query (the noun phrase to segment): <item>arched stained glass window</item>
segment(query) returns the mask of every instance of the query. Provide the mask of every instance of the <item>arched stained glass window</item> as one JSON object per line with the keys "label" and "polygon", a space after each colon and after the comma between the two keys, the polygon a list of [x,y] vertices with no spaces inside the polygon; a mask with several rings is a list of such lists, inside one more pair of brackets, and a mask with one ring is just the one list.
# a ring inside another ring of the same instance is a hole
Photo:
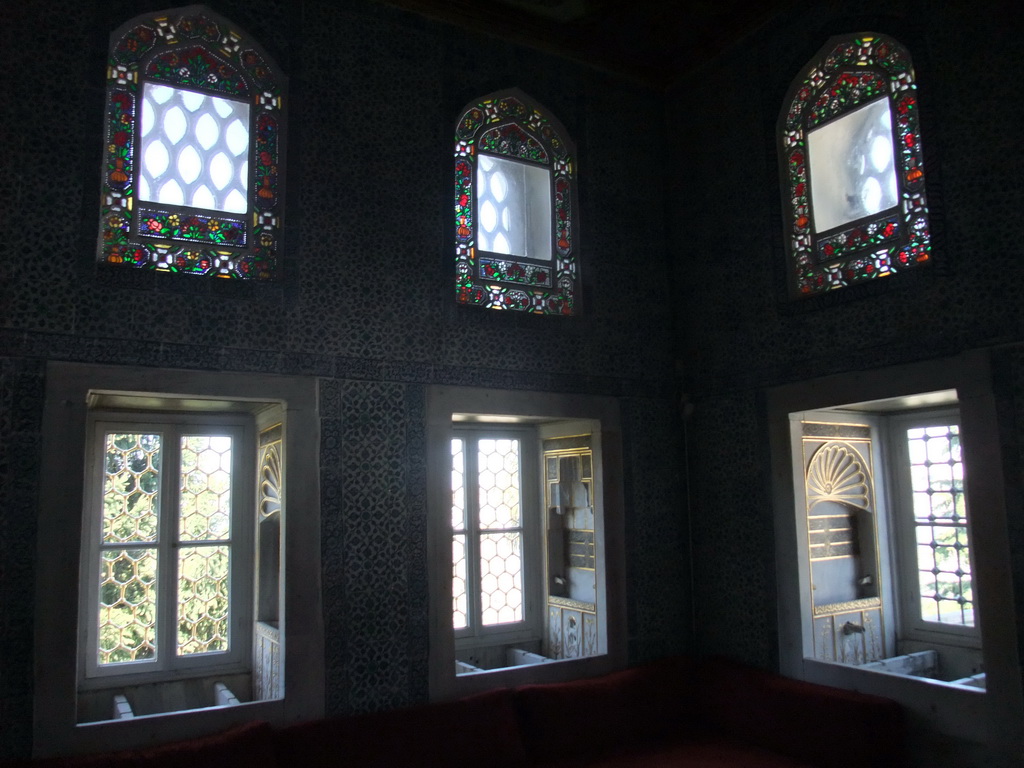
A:
{"label": "arched stained glass window", "polygon": [[929,262],[931,250],[915,76],[909,52],[894,39],[878,34],[859,34],[833,38],[795,79],[779,119],[780,155],[784,194],[785,238],[789,267],[789,291],[794,296],[811,295],[905,270]]}
{"label": "arched stained glass window", "polygon": [[133,18],[112,35],[108,59],[105,146],[102,172],[99,261],[168,271],[246,279],[274,279],[282,220],[283,78],[267,54],[232,24],[200,5]]}
{"label": "arched stained glass window", "polygon": [[454,155],[455,167],[454,204],[455,220],[456,296],[459,303],[498,309],[510,309],[539,314],[573,315],[579,311],[578,233],[575,228],[576,190],[574,149],[561,125],[548,113],[518,90],[489,95],[466,106],[456,128]]}

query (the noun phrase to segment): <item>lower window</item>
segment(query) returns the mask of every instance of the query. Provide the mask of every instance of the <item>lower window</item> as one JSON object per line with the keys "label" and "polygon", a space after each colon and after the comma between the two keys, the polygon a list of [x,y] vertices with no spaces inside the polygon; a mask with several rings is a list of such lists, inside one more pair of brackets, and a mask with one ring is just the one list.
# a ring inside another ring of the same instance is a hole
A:
{"label": "lower window", "polygon": [[435,627],[448,627],[432,638],[431,666],[432,690],[439,697],[530,680],[574,677],[571,663],[584,665],[576,674],[596,674],[620,663],[624,654],[622,593],[608,580],[621,566],[621,472],[608,467],[618,465],[617,409],[609,399],[519,393],[502,399],[502,411],[490,411],[492,391],[437,388],[431,400],[431,531],[433,540],[431,610]]}
{"label": "lower window", "polygon": [[126,748],[197,736],[256,718],[280,723],[316,717],[323,712],[324,686],[320,587],[317,381],[306,378],[50,363],[43,426],[43,475],[60,479],[41,488],[37,580],[34,755],[40,757],[103,749],[115,742]]}
{"label": "lower window", "polygon": [[978,688],[985,688],[980,634],[975,624],[969,505],[964,482],[966,457],[963,453],[955,391],[931,393],[928,400],[945,402],[941,408],[908,409],[906,397],[793,415],[794,481],[798,491],[797,527],[807,542],[802,554],[809,574],[809,598],[806,619],[812,641],[805,651],[809,658],[937,679]]}

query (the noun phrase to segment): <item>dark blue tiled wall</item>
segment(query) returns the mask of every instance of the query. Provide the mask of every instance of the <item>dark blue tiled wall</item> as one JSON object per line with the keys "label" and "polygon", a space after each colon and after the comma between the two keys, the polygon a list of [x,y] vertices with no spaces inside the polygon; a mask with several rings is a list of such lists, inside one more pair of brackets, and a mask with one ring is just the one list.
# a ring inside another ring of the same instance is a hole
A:
{"label": "dark blue tiled wall", "polygon": [[[868,2],[803,2],[682,82],[670,92],[667,121],[674,174],[669,189],[670,231],[679,296],[676,324],[686,370],[684,386],[695,406],[689,426],[695,649],[725,653],[771,669],[778,664],[770,460],[764,391],[768,387],[827,375],[942,357],[981,347],[996,349],[996,393],[1007,416],[1003,438],[1009,484],[1020,485],[1022,345],[1024,341],[1024,247],[1019,233],[1024,190],[1019,182],[1024,166],[1013,137],[1024,117],[1024,86],[1019,75],[1024,57],[1024,25],[1011,3]],[[831,35],[865,31],[888,32],[908,46],[916,65],[934,239],[933,265],[912,272],[800,302],[786,296],[781,205],[775,126],[789,83]],[[1018,494],[1011,499],[1009,535],[1012,551],[1024,551],[1024,515]],[[1018,594],[1024,595],[1024,565],[1018,555],[1013,568]]]}
{"label": "dark blue tiled wall", "polygon": [[[311,375],[320,378],[322,538],[328,710],[332,713],[403,705],[426,698],[425,384],[440,383],[621,397],[625,424],[629,635],[633,660],[685,649],[689,632],[680,430],[675,397],[673,302],[664,208],[663,98],[655,92],[537,51],[448,27],[365,0],[337,2],[214,1],[211,6],[261,41],[290,77],[286,232],[281,283],[253,285],[97,265],[95,256],[105,59],[109,31],[139,13],[163,7],[141,2],[27,2],[3,10],[0,23],[0,143],[5,149],[0,165],[0,677],[0,756],[24,755],[31,744],[33,594],[36,504],[40,478],[40,424],[46,360]],[[584,314],[576,319],[530,317],[455,307],[451,220],[451,135],[461,107],[473,97],[515,85],[548,107],[565,125],[578,146]]]}

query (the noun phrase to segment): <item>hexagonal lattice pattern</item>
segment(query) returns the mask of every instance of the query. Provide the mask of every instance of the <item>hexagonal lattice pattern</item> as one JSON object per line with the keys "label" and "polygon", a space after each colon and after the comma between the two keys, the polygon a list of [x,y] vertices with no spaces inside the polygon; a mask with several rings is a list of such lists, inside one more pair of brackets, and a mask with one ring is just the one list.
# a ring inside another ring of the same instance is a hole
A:
{"label": "hexagonal lattice pattern", "polygon": [[451,441],[452,465],[452,529],[456,532],[453,536],[453,572],[452,576],[453,610],[453,629],[461,629],[468,626],[467,562],[466,555],[466,536],[464,532],[466,527],[465,449],[463,440],[456,438]]}
{"label": "hexagonal lattice pattern", "polygon": [[157,558],[155,549],[123,549],[103,551],[102,555],[100,577],[98,662],[104,664],[138,661],[155,657],[157,648],[156,637]]}
{"label": "hexagonal lattice pattern", "polygon": [[512,439],[481,439],[478,443],[479,501],[479,524],[481,529],[496,530],[520,526],[520,502],[519,441]]}
{"label": "hexagonal lattice pattern", "polygon": [[203,541],[226,539],[230,534],[230,518],[232,438],[224,436],[202,436],[192,435],[181,438],[181,483],[179,535],[182,540]]}
{"label": "hexagonal lattice pattern", "polygon": [[161,447],[161,436],[156,434],[130,434],[108,433],[105,439],[105,470],[103,501],[103,543],[136,542],[147,542],[156,540],[158,526]]}
{"label": "hexagonal lattice pattern", "polygon": [[144,83],[142,90],[139,198],[143,200],[240,213],[247,212],[249,128],[249,105],[243,101],[236,101],[160,84]]}
{"label": "hexagonal lattice pattern", "polygon": [[224,545],[208,545],[182,548],[179,552],[178,609],[178,655],[228,650],[228,623],[229,605],[228,582],[230,558],[229,547]]}
{"label": "hexagonal lattice pattern", "polygon": [[917,547],[918,575],[921,616],[923,620],[974,626],[972,578],[967,527],[967,513],[963,482],[964,474],[958,424],[911,428],[907,432]]}
{"label": "hexagonal lattice pattern", "polygon": [[452,574],[453,582],[452,586],[453,600],[453,629],[460,629],[468,626],[467,562],[466,553],[466,534],[455,534],[453,538],[453,570]]}
{"label": "hexagonal lattice pattern", "polygon": [[522,534],[516,531],[491,534],[482,534],[480,540],[480,583],[482,612],[481,617],[482,624],[486,626],[523,620],[522,561]]}

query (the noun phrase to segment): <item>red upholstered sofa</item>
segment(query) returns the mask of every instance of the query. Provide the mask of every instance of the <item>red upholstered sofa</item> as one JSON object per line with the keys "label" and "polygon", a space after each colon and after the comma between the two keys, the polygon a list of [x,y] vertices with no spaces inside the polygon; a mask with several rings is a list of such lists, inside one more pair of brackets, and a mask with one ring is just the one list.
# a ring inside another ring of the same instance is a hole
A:
{"label": "red upholstered sofa", "polygon": [[222,734],[154,748],[32,763],[57,768],[166,768],[173,766],[228,768],[520,768],[561,766],[567,768],[757,768],[903,766],[904,732],[902,708],[883,698],[790,680],[722,660],[669,659],[592,679],[499,690],[452,702],[298,724],[276,730],[265,723],[250,723]]}

